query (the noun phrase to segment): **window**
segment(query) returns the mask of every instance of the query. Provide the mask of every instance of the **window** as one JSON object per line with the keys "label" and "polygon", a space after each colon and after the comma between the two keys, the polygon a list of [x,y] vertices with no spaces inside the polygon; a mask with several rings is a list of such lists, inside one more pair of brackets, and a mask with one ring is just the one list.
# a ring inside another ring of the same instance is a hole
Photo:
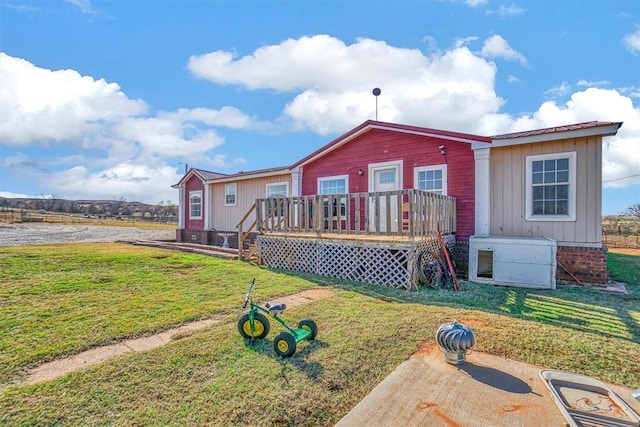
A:
{"label": "window", "polygon": [[267,198],[278,197],[288,197],[288,188],[289,186],[287,182],[280,183],[267,184],[266,188]]}
{"label": "window", "polygon": [[575,221],[575,191],[576,169],[576,152],[530,156],[526,158],[527,187],[526,196],[526,220],[569,221]]}
{"label": "window", "polygon": [[[340,176],[318,178],[318,194],[346,194],[348,190],[348,175],[344,175]],[[332,216],[338,216],[338,203],[335,199],[332,204],[331,215],[329,213],[329,200],[328,198],[324,200],[324,205],[325,217]],[[340,198],[340,216],[346,216],[346,198]]]}
{"label": "window", "polygon": [[447,193],[447,164],[443,165],[439,165],[419,167],[414,169],[414,185],[416,189],[432,192],[437,194],[446,195]]}
{"label": "window", "polygon": [[[284,198],[288,197],[288,188],[289,186],[287,182],[267,184],[266,188],[267,198]],[[275,202],[279,207],[274,210],[274,214],[280,216],[284,216],[285,212],[285,200],[279,200]]]}
{"label": "window", "polygon": [[347,191],[347,176],[342,176],[338,177],[334,177],[320,178],[318,180],[318,194],[345,194]]}
{"label": "window", "polygon": [[235,183],[225,184],[225,206],[235,206],[236,204],[237,184]]}
{"label": "window", "polygon": [[190,219],[202,219],[202,191],[190,191],[189,194],[189,215]]}
{"label": "window", "polygon": [[389,170],[387,171],[381,171],[379,174],[379,183],[382,184],[394,184],[396,181],[396,171],[394,170]]}

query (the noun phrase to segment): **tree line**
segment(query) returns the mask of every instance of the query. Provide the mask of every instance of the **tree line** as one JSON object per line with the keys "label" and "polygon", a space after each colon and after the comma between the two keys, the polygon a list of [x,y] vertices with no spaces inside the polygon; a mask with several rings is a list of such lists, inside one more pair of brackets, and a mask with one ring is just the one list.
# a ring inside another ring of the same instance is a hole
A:
{"label": "tree line", "polygon": [[0,207],[13,209],[43,211],[54,213],[60,213],[84,215],[94,215],[107,217],[130,216],[136,214],[148,217],[169,217],[178,215],[178,206],[170,201],[161,201],[156,204],[147,204],[139,202],[130,202],[123,198],[111,200],[72,200],[60,199],[55,197],[41,198],[8,198],[0,197]]}

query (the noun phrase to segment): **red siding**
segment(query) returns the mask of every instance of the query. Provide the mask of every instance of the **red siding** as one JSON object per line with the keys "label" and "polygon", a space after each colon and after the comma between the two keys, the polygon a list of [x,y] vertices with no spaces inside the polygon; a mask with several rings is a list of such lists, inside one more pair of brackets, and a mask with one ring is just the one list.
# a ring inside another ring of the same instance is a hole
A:
{"label": "red siding", "polygon": [[[433,137],[420,136],[377,129],[372,129],[320,158],[304,166],[303,172],[302,195],[312,195],[317,193],[317,178],[322,177],[349,174],[349,192],[368,192],[368,164],[399,160],[403,160],[403,189],[414,188],[414,167],[447,164],[447,179],[448,195],[457,198],[457,240],[467,240],[474,231],[474,173],[474,156],[469,143],[449,141]],[[441,155],[439,145],[445,145],[446,156]],[[361,178],[358,173],[359,168],[365,172]]]}
{"label": "red siding", "polygon": [[[202,181],[194,175],[186,182],[185,189],[185,202],[184,207],[185,229],[192,229],[202,230],[204,227],[204,217],[207,204],[204,197],[204,185]],[[192,191],[202,191],[202,219],[189,219],[189,193]]]}

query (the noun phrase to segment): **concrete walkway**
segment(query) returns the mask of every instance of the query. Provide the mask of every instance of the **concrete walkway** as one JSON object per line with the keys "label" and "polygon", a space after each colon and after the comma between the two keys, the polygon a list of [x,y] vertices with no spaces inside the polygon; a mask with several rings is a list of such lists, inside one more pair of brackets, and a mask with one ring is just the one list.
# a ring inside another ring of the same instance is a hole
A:
{"label": "concrete walkway", "polygon": [[[338,423],[337,427],[372,426],[382,427],[401,426],[405,427],[418,426],[476,426],[480,427],[495,426],[567,426],[567,422],[557,407],[539,374],[542,368],[482,353],[474,352],[467,356],[467,363],[458,367],[445,362],[442,354],[434,345],[428,351],[413,356],[404,362]],[[631,397],[631,390],[620,386],[607,385],[640,414],[640,403]]]}
{"label": "concrete walkway", "polygon": [[[22,384],[27,385],[45,382],[105,361],[112,358],[126,353],[146,351],[166,345],[178,334],[197,330],[214,325],[235,316],[235,315],[217,315],[208,319],[196,321],[149,336],[126,340],[120,343],[94,348],[69,357],[45,363],[30,370]],[[280,298],[276,301],[284,303],[289,307],[332,296],[333,292],[329,289],[312,289]]]}

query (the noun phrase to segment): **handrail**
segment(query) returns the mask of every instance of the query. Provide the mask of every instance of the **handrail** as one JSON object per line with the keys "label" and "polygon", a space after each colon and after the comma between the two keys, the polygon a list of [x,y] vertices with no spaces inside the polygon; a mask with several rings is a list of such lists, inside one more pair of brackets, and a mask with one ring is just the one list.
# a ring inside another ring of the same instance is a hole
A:
{"label": "handrail", "polygon": [[455,198],[415,189],[407,189],[383,192],[332,194],[257,199],[255,204],[256,218],[259,233],[275,232],[322,233],[375,235],[418,237],[433,233],[440,229],[445,234],[453,234],[456,230],[456,202]]}
{"label": "handrail", "polygon": [[252,205],[252,206],[243,217],[237,225],[236,227],[238,230],[238,256],[240,260],[244,260],[244,242],[256,225],[256,221],[255,218],[253,222],[245,232],[243,232],[243,224],[257,208],[257,203]]}

